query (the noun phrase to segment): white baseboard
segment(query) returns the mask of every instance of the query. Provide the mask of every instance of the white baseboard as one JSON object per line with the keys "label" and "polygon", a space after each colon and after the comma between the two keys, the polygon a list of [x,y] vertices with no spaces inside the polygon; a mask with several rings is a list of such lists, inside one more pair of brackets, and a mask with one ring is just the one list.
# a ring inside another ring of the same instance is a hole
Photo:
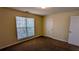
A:
{"label": "white baseboard", "polygon": [[47,35],[43,35],[49,37],[53,39],[60,40],[58,41],[68,42],[66,40],[60,39],[56,37],[51,36],[53,37]]}
{"label": "white baseboard", "polygon": [[15,42],[11,44],[10,44],[0,47],[0,49],[3,49],[11,46],[17,44],[24,42],[28,40],[33,39],[39,37],[40,37],[40,35],[38,36],[34,36],[34,37],[23,40],[16,42]]}

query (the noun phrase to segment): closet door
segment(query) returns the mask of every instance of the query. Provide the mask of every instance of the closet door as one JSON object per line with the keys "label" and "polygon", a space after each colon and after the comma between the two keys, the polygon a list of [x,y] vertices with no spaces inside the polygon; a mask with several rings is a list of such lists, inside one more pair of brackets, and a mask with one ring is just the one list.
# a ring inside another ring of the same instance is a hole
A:
{"label": "closet door", "polygon": [[69,36],[68,43],[79,46],[79,16],[71,16],[70,23]]}

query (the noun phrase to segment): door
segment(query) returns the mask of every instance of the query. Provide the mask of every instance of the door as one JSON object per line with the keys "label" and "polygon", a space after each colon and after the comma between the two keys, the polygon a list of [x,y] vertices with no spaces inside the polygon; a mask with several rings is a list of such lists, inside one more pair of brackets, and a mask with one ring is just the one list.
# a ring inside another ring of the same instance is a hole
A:
{"label": "door", "polygon": [[79,46],[79,16],[71,16],[70,23],[69,34],[69,38],[68,43]]}

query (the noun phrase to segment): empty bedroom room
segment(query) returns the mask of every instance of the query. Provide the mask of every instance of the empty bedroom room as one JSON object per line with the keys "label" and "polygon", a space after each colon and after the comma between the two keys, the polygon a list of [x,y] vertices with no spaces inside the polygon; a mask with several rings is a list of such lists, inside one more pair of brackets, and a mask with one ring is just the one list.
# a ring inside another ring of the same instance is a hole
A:
{"label": "empty bedroom room", "polygon": [[0,7],[0,51],[79,51],[79,34],[78,32],[79,28],[78,24],[79,26],[79,7],[48,7],[44,8],[40,7]]}

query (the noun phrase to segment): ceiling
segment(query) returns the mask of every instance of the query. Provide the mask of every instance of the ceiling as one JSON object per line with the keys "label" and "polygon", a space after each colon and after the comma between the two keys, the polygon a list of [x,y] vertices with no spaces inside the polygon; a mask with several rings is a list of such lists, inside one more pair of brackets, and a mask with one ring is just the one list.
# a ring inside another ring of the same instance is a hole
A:
{"label": "ceiling", "polygon": [[14,9],[26,12],[29,12],[34,14],[43,15],[48,15],[56,13],[69,11],[79,10],[79,7],[48,7],[44,9],[43,9],[40,7],[11,7]]}

